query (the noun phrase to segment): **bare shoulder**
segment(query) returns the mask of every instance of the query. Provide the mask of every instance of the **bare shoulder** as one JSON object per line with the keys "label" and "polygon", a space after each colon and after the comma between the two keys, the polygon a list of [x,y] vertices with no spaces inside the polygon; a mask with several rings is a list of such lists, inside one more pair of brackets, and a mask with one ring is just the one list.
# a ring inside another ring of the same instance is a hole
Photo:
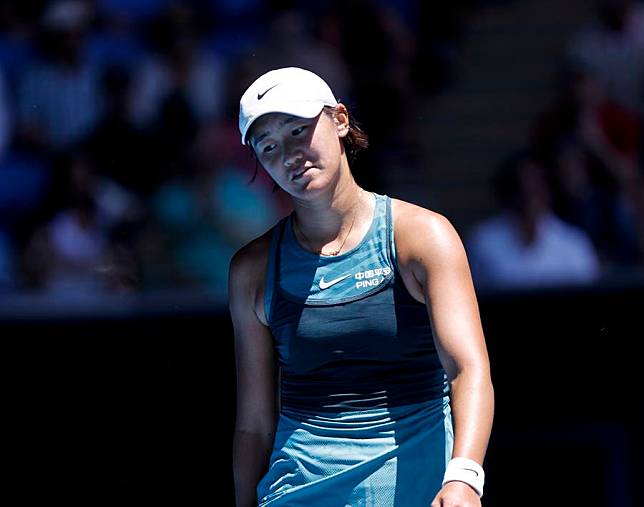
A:
{"label": "bare shoulder", "polygon": [[265,286],[265,280],[273,228],[243,246],[235,253],[230,262],[228,286],[229,302],[230,309],[234,316],[245,309],[252,309],[260,322],[266,326],[266,319],[263,302]]}
{"label": "bare shoulder", "polygon": [[459,294],[458,298],[474,295],[467,257],[463,243],[455,228],[447,218],[439,213],[402,201],[396,201],[393,205],[395,241],[397,259],[404,282],[410,293],[418,300],[426,303],[436,310],[439,301],[444,301],[449,294]]}
{"label": "bare shoulder", "polygon": [[431,253],[433,257],[454,253],[455,248],[458,252],[462,247],[462,242],[456,230],[448,218],[441,214],[418,205],[397,199],[392,199],[392,212],[394,224],[395,238],[398,251],[404,258],[405,254],[414,256]]}
{"label": "bare shoulder", "polygon": [[262,279],[265,272],[269,254],[272,231],[272,228],[263,234],[249,242],[237,250],[233,256],[230,263],[230,281],[239,283],[245,281],[250,281],[257,278]]}

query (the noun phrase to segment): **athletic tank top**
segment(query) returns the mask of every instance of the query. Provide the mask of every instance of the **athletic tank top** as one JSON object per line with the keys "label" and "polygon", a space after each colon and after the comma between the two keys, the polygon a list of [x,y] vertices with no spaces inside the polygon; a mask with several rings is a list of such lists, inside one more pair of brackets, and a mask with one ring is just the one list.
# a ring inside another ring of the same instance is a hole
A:
{"label": "athletic tank top", "polygon": [[414,300],[404,285],[396,263],[390,198],[375,193],[376,205],[370,229],[360,243],[348,252],[335,256],[320,256],[303,249],[293,234],[292,214],[282,219],[273,230],[266,283],[265,306],[269,326],[276,346],[281,373],[280,393],[282,409],[301,413],[358,410],[417,403],[443,397],[448,391],[447,377],[439,361],[425,305]]}

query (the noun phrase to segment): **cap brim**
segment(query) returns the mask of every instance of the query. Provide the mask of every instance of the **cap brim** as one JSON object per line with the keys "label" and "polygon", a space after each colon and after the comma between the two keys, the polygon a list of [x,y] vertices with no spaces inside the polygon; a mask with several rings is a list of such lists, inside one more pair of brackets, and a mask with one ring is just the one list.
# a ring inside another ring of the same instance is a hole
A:
{"label": "cap brim", "polygon": [[317,116],[327,104],[322,104],[318,101],[314,102],[309,102],[285,103],[281,101],[278,103],[268,103],[258,112],[251,117],[245,127],[242,138],[244,145],[248,144],[248,135],[251,128],[256,121],[267,114],[278,113],[290,115],[302,118],[313,118]]}

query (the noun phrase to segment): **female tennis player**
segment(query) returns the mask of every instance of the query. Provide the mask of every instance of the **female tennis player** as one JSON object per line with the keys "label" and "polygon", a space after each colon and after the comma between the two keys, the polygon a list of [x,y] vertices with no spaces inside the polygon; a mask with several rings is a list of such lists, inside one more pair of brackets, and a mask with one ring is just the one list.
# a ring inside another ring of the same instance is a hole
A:
{"label": "female tennis player", "polygon": [[425,208],[362,189],[352,177],[350,162],[357,151],[366,147],[367,138],[321,77],[301,68],[280,68],[260,76],[241,97],[239,119],[242,143],[250,146],[262,167],[293,200],[294,211],[263,235],[241,248],[230,263],[229,302],[235,334],[237,401],[233,464],[237,506],[378,507],[479,506],[484,484],[483,462],[492,428],[494,399],[488,356],[466,254],[458,234],[446,218]]}

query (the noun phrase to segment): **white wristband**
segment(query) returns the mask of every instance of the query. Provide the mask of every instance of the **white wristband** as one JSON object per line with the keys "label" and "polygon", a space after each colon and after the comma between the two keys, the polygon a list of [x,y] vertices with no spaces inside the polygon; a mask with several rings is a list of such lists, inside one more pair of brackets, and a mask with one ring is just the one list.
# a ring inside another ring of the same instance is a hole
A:
{"label": "white wristband", "polygon": [[483,490],[485,475],[482,467],[476,461],[462,457],[455,457],[450,460],[447,465],[442,484],[444,486],[447,482],[454,481],[458,481],[463,482],[469,485],[478,493],[479,497],[483,497]]}

